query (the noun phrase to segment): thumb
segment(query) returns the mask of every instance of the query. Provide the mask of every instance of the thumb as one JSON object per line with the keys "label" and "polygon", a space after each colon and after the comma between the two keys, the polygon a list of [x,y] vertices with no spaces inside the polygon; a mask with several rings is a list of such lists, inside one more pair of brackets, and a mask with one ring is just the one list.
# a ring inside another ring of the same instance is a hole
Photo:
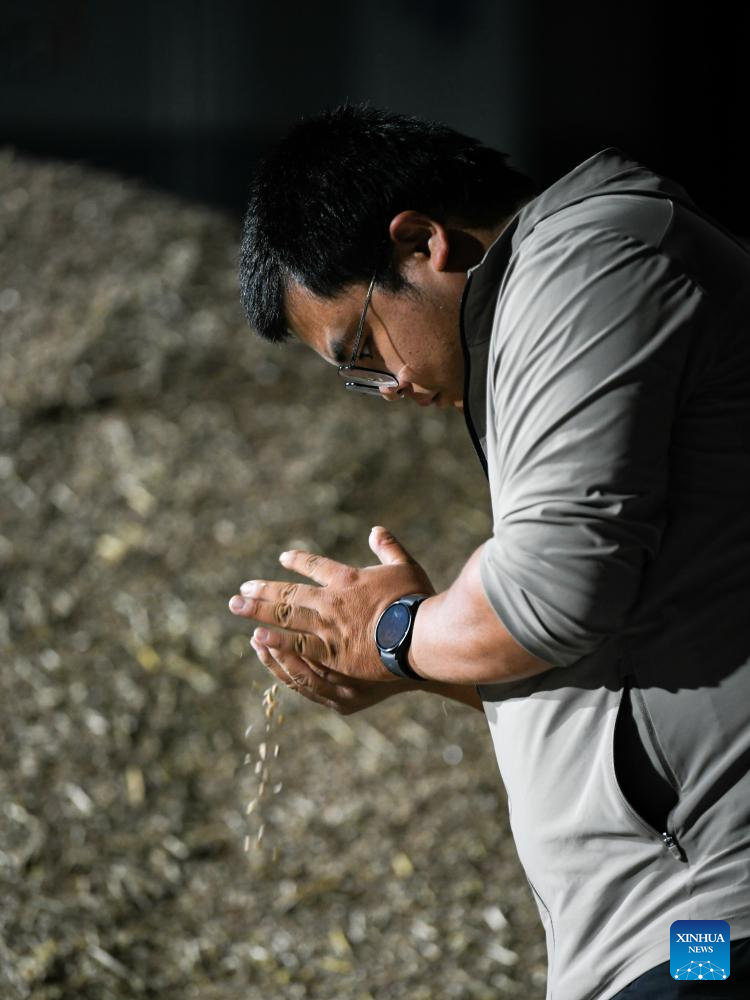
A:
{"label": "thumb", "polygon": [[372,550],[378,557],[382,564],[415,563],[414,559],[393,535],[385,528],[380,525],[372,528],[369,538],[369,544]]}

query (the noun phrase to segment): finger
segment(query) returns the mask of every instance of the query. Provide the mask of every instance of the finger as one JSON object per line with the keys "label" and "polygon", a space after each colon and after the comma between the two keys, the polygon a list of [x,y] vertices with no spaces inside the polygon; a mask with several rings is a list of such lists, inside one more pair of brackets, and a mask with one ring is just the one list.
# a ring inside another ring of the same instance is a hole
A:
{"label": "finger", "polygon": [[258,644],[251,640],[251,645],[262,664],[275,676],[287,686],[292,686],[292,679],[289,675],[274,659],[267,648]]}
{"label": "finger", "polygon": [[279,560],[283,566],[303,576],[306,576],[325,586],[344,570],[349,569],[346,565],[319,555],[299,550],[291,550],[281,553]]}
{"label": "finger", "polygon": [[415,564],[416,561],[394,536],[385,527],[377,526],[372,528],[369,538],[369,544],[372,550],[378,557],[382,564]]}
{"label": "finger", "polygon": [[283,581],[249,580],[240,585],[239,592],[245,598],[255,598],[276,603],[292,603],[312,608],[317,606],[316,599],[321,596],[321,587],[307,584]]}
{"label": "finger", "polygon": [[380,389],[380,396],[387,401],[393,401],[405,398],[403,389],[381,386]]}
{"label": "finger", "polygon": [[318,675],[322,679],[334,687],[346,686],[349,687],[354,679],[349,675],[342,673],[313,660],[303,659],[308,668]]}
{"label": "finger", "polygon": [[282,632],[263,628],[259,628],[254,631],[253,637],[257,643],[264,645],[271,649],[274,656],[277,650],[287,654],[291,654],[327,666],[332,665],[333,657],[327,645],[319,636],[304,632]]}
{"label": "finger", "polygon": [[319,629],[321,625],[321,620],[318,612],[312,609],[290,603],[275,603],[255,598],[246,599],[240,595],[235,595],[229,602],[230,610],[236,615],[240,617],[252,618],[267,624],[302,631],[309,631],[313,632]]}
{"label": "finger", "polygon": [[[330,671],[322,665],[301,658],[295,654],[289,653],[276,649],[269,649],[269,653],[277,664],[289,677],[296,684],[335,704],[341,704],[343,691],[333,679],[333,675],[338,676],[335,671]],[[344,681],[350,680],[344,677]]]}
{"label": "finger", "polygon": [[287,686],[311,700],[329,707],[337,708],[340,703],[336,698],[336,689],[322,681],[300,658],[292,656],[285,656],[283,663],[273,655],[267,647],[251,642],[252,646],[261,662],[270,672]]}

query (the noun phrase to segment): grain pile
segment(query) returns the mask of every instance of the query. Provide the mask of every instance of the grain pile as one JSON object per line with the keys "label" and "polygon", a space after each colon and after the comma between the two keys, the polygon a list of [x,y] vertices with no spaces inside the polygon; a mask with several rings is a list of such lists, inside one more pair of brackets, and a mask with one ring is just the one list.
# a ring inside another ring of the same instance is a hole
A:
{"label": "grain pile", "polygon": [[489,530],[486,488],[459,415],[346,395],[334,373],[299,346],[275,348],[254,339],[240,316],[234,270],[239,221],[78,165],[36,162],[0,149],[0,646],[0,995],[5,1000],[76,1000],[141,997],[193,1000],[429,1000],[542,996],[546,969],[541,928],[508,833],[504,799],[485,721],[478,713],[420,692],[394,698],[362,714],[341,718],[283,687],[272,695],[286,718],[283,728],[265,733],[270,678],[249,647],[250,624],[232,617],[225,603],[245,578],[283,578],[276,559],[282,549],[304,546],[359,565],[373,561],[366,542],[370,524],[384,524],[397,533],[442,588]]}

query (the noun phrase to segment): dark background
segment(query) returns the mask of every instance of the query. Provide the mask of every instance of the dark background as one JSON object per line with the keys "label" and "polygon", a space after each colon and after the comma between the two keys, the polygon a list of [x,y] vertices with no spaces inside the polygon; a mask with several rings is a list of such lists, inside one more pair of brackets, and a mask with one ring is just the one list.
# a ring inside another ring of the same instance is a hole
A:
{"label": "dark background", "polygon": [[387,0],[314,4],[225,0],[100,2],[4,2],[0,23],[0,143],[40,155],[80,159],[148,179],[159,187],[241,211],[250,173],[258,156],[298,118],[349,99],[442,120],[512,154],[512,161],[545,185],[604,146],[614,145],[681,182],[700,205],[737,233],[750,234],[750,216],[742,169],[748,86],[746,59],[749,15],[739,4],[729,18],[724,5],[676,6],[669,4],[548,3],[519,0],[426,0],[418,4]]}

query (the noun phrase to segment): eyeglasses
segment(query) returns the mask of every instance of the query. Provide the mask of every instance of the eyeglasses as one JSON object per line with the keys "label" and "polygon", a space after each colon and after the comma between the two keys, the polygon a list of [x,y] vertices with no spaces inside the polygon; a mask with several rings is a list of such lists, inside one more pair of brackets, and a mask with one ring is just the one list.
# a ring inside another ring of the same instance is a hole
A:
{"label": "eyeglasses", "polygon": [[389,372],[359,366],[355,363],[358,355],[360,342],[364,328],[365,319],[370,302],[376,278],[376,272],[372,276],[358,326],[351,360],[349,364],[338,366],[338,374],[346,380],[345,388],[349,390],[368,394],[379,395],[381,387],[398,388],[399,382],[396,376]]}

